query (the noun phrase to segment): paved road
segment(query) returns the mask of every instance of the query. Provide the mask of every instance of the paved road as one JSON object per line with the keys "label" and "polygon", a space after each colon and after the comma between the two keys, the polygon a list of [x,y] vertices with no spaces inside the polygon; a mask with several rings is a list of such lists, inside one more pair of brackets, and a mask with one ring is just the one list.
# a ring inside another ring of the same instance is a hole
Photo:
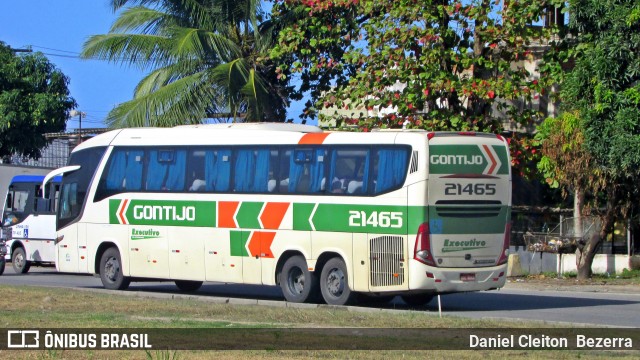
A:
{"label": "paved road", "polygon": [[[500,318],[536,320],[550,322],[562,322],[595,326],[636,327],[640,326],[640,291],[635,293],[612,293],[573,291],[540,290],[521,288],[513,288],[509,286],[499,291],[445,295],[440,298],[444,314],[474,318]],[[32,268],[27,275],[16,275],[9,263],[4,275],[0,276],[0,284],[47,286],[93,289],[102,289],[100,279],[89,275],[65,274],[58,273],[52,268]],[[205,297],[220,297],[284,301],[279,288],[266,286],[228,285],[213,283],[207,283],[195,294]],[[139,291],[147,293],[165,293],[176,294],[179,290],[170,282],[137,282],[131,284],[129,291]],[[385,308],[396,309],[409,309],[397,298]],[[428,312],[438,312],[437,298],[421,309]]]}

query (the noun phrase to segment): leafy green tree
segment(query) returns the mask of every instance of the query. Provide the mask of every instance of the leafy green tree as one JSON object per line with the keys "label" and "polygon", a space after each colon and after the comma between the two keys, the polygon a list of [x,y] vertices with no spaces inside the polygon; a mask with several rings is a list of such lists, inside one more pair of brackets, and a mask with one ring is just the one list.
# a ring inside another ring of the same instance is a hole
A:
{"label": "leafy green tree", "polygon": [[[280,78],[294,78],[299,85],[292,97],[299,98],[308,91],[310,98],[304,116],[316,116],[319,109],[336,108],[351,114],[342,117],[342,124],[357,124],[362,129],[406,126],[438,130],[465,130],[499,132],[503,131],[503,121],[526,126],[533,124],[541,116],[536,109],[528,105],[549,87],[549,78],[535,77],[525,68],[524,60],[533,60],[535,47],[551,37],[553,29],[533,26],[555,2],[534,0],[513,1],[467,0],[408,0],[388,1],[366,0],[287,0],[275,2],[272,17],[283,19],[289,24],[279,32],[278,42],[270,55],[281,63],[277,70]],[[525,156],[524,150],[528,145],[514,141],[515,163],[521,162]],[[382,109],[393,109],[382,116],[376,113]],[[500,112],[507,118],[499,119],[495,112]]]}
{"label": "leafy green tree", "polygon": [[[592,276],[591,267],[597,248],[612,231],[615,221],[636,222],[640,191],[640,56],[640,5],[634,0],[620,0],[603,2],[595,0],[571,0],[569,4],[570,18],[569,29],[570,36],[565,39],[567,48],[566,59],[572,65],[569,71],[557,77],[563,79],[560,94],[565,109],[564,122],[557,126],[550,123],[545,127],[551,130],[540,136],[544,146],[543,151],[548,159],[548,176],[551,181],[558,181],[560,185],[582,188],[588,197],[592,208],[601,209],[601,229],[580,245],[578,253],[578,279],[586,279]],[[563,129],[572,128],[571,132],[577,136],[560,136]],[[562,151],[568,148],[573,150],[563,155]]]}
{"label": "leafy green tree", "polygon": [[114,108],[105,120],[110,127],[160,126],[200,123],[204,118],[229,119],[236,121],[281,121],[285,120],[287,101],[286,93],[266,56],[270,47],[273,29],[268,22],[262,22],[262,12],[259,0],[110,0],[113,11],[121,11],[108,34],[91,36],[85,44],[82,54],[84,58],[102,59],[151,71],[137,84],[133,99]]}
{"label": "leafy green tree", "polygon": [[75,100],[69,96],[68,83],[69,79],[40,53],[17,55],[4,43],[0,41],[0,157],[4,158],[16,154],[26,157],[37,159],[41,156],[41,150],[50,142],[43,134],[64,131],[68,117],[68,112],[76,106]]}

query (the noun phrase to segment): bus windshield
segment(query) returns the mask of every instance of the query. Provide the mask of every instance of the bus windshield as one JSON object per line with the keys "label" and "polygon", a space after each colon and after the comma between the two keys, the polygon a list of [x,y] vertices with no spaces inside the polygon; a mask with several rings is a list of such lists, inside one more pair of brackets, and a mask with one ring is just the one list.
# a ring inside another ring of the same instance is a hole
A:
{"label": "bus windshield", "polygon": [[34,199],[40,188],[40,183],[28,182],[14,179],[8,190],[3,213],[3,226],[10,226],[21,222],[29,215],[34,212]]}

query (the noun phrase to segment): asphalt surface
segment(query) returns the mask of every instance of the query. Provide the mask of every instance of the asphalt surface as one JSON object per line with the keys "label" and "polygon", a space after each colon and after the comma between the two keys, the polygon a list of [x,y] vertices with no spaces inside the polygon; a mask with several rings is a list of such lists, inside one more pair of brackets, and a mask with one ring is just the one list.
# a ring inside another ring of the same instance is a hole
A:
{"label": "asphalt surface", "polygon": [[[444,315],[474,318],[507,319],[515,322],[521,319],[539,321],[542,323],[564,323],[579,326],[604,327],[638,327],[640,323],[640,286],[584,286],[578,285],[572,286],[550,283],[520,283],[512,280],[502,290],[496,291],[442,295],[440,299],[441,308]],[[89,275],[67,274],[55,272],[55,268],[32,267],[30,273],[23,275],[15,274],[9,263],[4,274],[0,278],[0,284],[23,285],[71,288],[87,291],[106,292],[128,296],[168,298],[189,298],[207,302],[213,302],[275,306],[302,307],[319,307],[315,304],[294,304],[285,302],[279,287],[212,283],[205,283],[199,291],[190,294],[180,293],[172,282],[134,282],[127,291],[109,291],[103,289],[99,278]],[[437,297],[424,307],[410,308],[397,296],[392,302],[384,305],[366,305],[348,308],[354,311],[418,311],[427,315],[438,316],[439,310]]]}

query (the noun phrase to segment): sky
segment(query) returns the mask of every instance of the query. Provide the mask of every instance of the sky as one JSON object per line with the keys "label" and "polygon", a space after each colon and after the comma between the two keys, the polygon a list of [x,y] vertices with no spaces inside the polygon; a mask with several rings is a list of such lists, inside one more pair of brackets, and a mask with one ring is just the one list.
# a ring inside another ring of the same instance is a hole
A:
{"label": "sky", "polygon": [[[106,127],[103,120],[111,109],[120,103],[131,99],[136,85],[146,74],[138,69],[98,60],[83,60],[78,57],[84,43],[90,36],[107,33],[116,16],[112,11],[107,0],[0,0],[0,40],[11,47],[20,49],[31,47],[33,51],[40,51],[70,79],[69,87],[71,95],[78,104],[77,110],[87,114],[82,119],[82,128]],[[302,107],[298,103],[289,110],[288,117],[297,120]],[[67,131],[79,128],[79,116],[74,116],[67,123]]]}

